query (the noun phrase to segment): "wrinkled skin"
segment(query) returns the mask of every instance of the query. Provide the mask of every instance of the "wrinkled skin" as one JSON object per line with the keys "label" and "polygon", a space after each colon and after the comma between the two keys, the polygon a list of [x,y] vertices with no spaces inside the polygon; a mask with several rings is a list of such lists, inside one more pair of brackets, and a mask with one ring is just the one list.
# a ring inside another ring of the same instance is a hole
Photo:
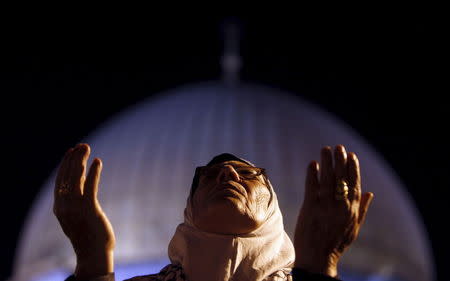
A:
{"label": "wrinkled skin", "polygon": [[264,223],[268,214],[267,209],[271,196],[270,190],[266,185],[262,175],[252,179],[241,178],[235,169],[239,167],[250,165],[239,161],[227,161],[219,164],[222,168],[215,178],[200,177],[199,185],[194,194],[193,199],[193,219],[196,226],[204,231],[225,234],[241,234],[248,233],[256,229]]}
{"label": "wrinkled skin", "polygon": [[[343,253],[357,237],[373,197],[371,192],[362,193],[358,159],[354,153],[347,154],[343,146],[336,146],[334,153],[330,147],[323,148],[321,152],[320,173],[318,163],[314,161],[308,166],[304,201],[299,213],[294,240],[296,255],[295,265],[314,273],[320,273],[336,277],[338,262]],[[88,279],[104,275],[113,271],[113,252],[115,244],[115,238],[112,226],[100,205],[97,196],[102,166],[101,160],[95,157],[86,177],[87,163],[91,150],[87,144],[80,144],[68,150],[59,168],[55,185],[53,210],[64,232],[71,242],[77,257],[77,267],[74,275],[80,279]],[[222,164],[223,168],[218,177],[213,181],[206,181],[201,179],[194,200],[195,209],[194,222],[198,227],[207,231],[222,233],[245,233],[255,229],[264,221],[270,195],[261,175],[255,180],[242,180],[234,169],[239,165],[246,165],[240,162],[230,161]],[[350,190],[346,200],[336,200],[335,195],[337,180],[347,180]],[[241,191],[239,195],[231,191],[220,194],[213,191],[219,188],[235,188]],[[212,220],[216,214],[220,219]]]}
{"label": "wrinkled skin", "polygon": [[[324,147],[321,152],[321,166],[315,161],[311,162],[308,168],[306,180],[304,201],[299,214],[295,233],[294,244],[296,252],[296,266],[306,269],[312,272],[317,272],[333,276],[337,276],[337,263],[344,252],[357,237],[361,227],[364,222],[367,211],[374,195],[369,192],[362,193],[359,163],[355,153],[347,154],[344,146],[340,145],[334,149],[334,156],[331,147]],[[335,196],[337,181],[344,180],[348,183],[349,190],[348,197],[338,201]]]}

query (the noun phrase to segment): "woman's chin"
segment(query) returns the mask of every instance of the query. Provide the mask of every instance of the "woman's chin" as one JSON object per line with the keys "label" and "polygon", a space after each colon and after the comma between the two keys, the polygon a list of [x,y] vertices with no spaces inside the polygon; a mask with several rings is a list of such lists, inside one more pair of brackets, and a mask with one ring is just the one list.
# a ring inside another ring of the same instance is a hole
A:
{"label": "woman's chin", "polygon": [[210,206],[208,211],[211,213],[214,213],[214,216],[225,219],[229,217],[243,216],[247,216],[247,212],[246,207],[244,203],[241,198],[234,196],[223,196],[216,199],[212,205]]}
{"label": "woman's chin", "polygon": [[214,202],[214,206],[202,214],[202,218],[197,221],[196,225],[201,229],[208,232],[223,234],[242,234],[251,232],[258,227],[258,224],[248,212],[245,206],[240,199],[233,197],[222,197],[219,201]]}

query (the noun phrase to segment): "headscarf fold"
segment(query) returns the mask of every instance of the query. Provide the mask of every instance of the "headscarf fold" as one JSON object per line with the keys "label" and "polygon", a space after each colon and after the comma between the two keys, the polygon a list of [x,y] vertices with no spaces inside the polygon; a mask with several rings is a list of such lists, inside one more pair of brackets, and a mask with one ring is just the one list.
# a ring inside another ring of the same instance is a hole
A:
{"label": "headscarf fold", "polygon": [[[276,195],[269,180],[267,180],[272,196],[268,210],[269,214],[266,221],[257,229],[249,233],[241,235],[227,235],[204,232],[196,227],[193,222],[192,213],[193,194],[196,187],[194,179],[190,195],[184,213],[184,222],[178,226],[174,235],[169,245],[168,252],[172,264],[179,265],[189,281],[226,281],[231,280],[238,281],[287,280],[295,259],[294,248],[290,239],[284,230],[282,215],[278,203]],[[248,161],[229,154],[222,154],[213,158],[207,165],[210,166],[224,161],[237,160],[255,166]]]}

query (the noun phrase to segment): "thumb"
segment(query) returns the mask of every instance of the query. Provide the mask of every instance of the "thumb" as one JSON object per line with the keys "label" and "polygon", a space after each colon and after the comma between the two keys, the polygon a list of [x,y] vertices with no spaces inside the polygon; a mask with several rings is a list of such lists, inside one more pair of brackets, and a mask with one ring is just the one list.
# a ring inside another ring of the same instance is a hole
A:
{"label": "thumb", "polygon": [[372,201],[374,197],[374,194],[370,192],[367,192],[362,195],[360,203],[359,214],[358,222],[361,226],[364,223],[367,212]]}
{"label": "thumb", "polygon": [[102,162],[99,158],[95,158],[92,163],[87,176],[86,179],[84,189],[84,194],[88,199],[93,201],[93,202],[97,199],[98,187],[100,181],[100,177],[102,169]]}
{"label": "thumb", "polygon": [[308,204],[313,203],[318,199],[319,185],[319,181],[318,177],[319,167],[318,163],[316,161],[312,161],[309,165],[307,169],[307,172],[305,182],[304,204]]}

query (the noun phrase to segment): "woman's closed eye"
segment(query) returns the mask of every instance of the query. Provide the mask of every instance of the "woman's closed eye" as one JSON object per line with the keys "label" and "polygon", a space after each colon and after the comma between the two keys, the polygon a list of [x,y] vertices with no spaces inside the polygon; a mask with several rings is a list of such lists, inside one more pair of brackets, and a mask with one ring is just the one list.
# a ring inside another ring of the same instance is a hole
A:
{"label": "woman's closed eye", "polygon": [[242,168],[237,168],[236,170],[239,175],[240,176],[246,179],[257,179],[257,177],[261,174],[261,170],[257,168],[253,167],[240,167]]}
{"label": "woman's closed eye", "polygon": [[259,173],[253,169],[245,168],[237,168],[236,171],[237,171],[239,175],[246,176],[255,176]]}

